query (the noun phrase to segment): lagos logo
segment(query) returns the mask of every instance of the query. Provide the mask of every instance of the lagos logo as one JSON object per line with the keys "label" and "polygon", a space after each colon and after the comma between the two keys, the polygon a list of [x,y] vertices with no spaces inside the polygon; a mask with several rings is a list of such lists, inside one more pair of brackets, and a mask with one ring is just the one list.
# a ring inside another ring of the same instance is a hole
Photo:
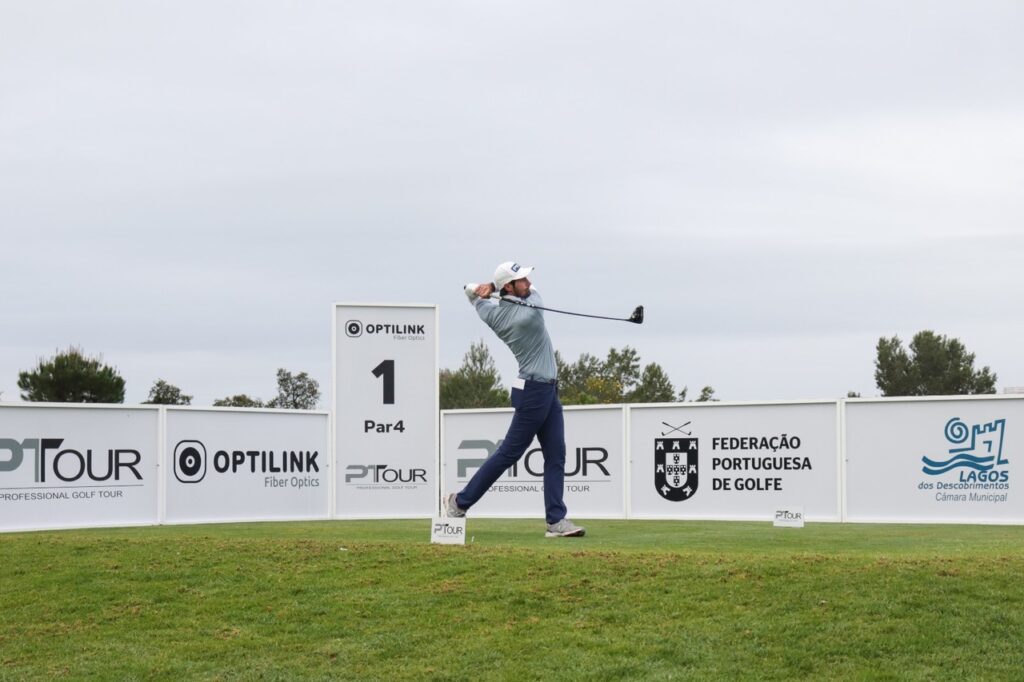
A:
{"label": "lagos logo", "polygon": [[1004,482],[1008,480],[1008,470],[995,468],[1008,465],[1009,460],[1003,457],[1003,443],[1006,423],[1006,419],[998,419],[990,422],[968,425],[956,416],[947,422],[944,430],[946,439],[951,446],[948,450],[949,458],[942,460],[933,460],[926,456],[922,457],[923,466],[922,471],[930,476],[937,476],[959,469],[959,480],[964,483],[983,482]]}
{"label": "lagos logo", "polygon": [[677,430],[688,437],[669,437],[655,438],[654,466],[655,489],[664,499],[675,502],[687,500],[696,493],[698,486],[698,439],[690,436],[689,432],[681,431],[688,423],[677,428],[665,423],[671,430],[663,433],[662,437]]}

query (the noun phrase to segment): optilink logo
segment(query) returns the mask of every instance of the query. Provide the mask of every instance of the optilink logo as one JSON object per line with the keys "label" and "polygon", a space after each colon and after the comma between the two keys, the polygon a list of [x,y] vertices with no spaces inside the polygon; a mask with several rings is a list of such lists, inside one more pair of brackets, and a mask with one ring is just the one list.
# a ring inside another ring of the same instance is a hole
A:
{"label": "optilink logo", "polygon": [[948,449],[949,458],[944,460],[933,460],[926,456],[922,457],[923,466],[922,471],[931,476],[939,476],[958,469],[959,479],[963,483],[986,482],[1007,482],[1009,477],[1008,469],[1004,468],[1010,461],[1003,456],[1003,448],[1006,420],[1001,419],[969,426],[958,418],[954,417],[948,421],[945,427],[945,437],[952,446]]}
{"label": "optilink logo", "polygon": [[[213,469],[219,474],[250,474],[307,473],[319,472],[318,451],[234,450],[220,449],[215,451],[212,460]],[[181,482],[190,484],[197,483],[203,480],[207,472],[207,450],[204,444],[197,440],[182,440],[175,446],[173,460],[175,477]],[[307,481],[305,485],[315,485]]]}
{"label": "optilink logo", "polygon": [[206,471],[206,453],[205,446],[199,441],[184,440],[178,443],[175,448],[174,455],[174,472],[177,479],[183,483],[197,483],[205,477]]}
{"label": "optilink logo", "polygon": [[368,335],[391,334],[398,335],[425,336],[425,324],[401,324],[379,323],[364,323],[359,320],[350,320],[345,323],[345,332],[348,337],[357,338],[362,336],[364,332]]}
{"label": "optilink logo", "polygon": [[144,480],[138,468],[142,456],[138,450],[126,448],[109,449],[104,453],[95,453],[90,449],[80,450],[72,448],[62,448],[65,438],[33,438],[21,440],[0,437],[0,473],[16,471],[24,464],[26,451],[33,451],[34,483],[58,482],[71,483],[86,480],[96,482],[131,480]]}

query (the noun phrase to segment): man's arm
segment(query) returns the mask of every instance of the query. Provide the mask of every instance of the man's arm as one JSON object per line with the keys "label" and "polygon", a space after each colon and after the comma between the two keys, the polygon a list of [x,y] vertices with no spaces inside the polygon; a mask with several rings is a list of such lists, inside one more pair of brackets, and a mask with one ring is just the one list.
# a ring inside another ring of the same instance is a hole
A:
{"label": "man's arm", "polygon": [[465,285],[464,290],[470,302],[475,308],[481,319],[493,329],[498,324],[509,315],[512,314],[511,306],[499,306],[499,298],[491,298],[496,288],[493,283],[478,284],[472,283]]}
{"label": "man's arm", "polygon": [[478,299],[482,298],[485,299],[489,298],[495,290],[495,285],[491,283],[480,284],[470,283],[465,285],[464,290],[471,303],[476,303]]}

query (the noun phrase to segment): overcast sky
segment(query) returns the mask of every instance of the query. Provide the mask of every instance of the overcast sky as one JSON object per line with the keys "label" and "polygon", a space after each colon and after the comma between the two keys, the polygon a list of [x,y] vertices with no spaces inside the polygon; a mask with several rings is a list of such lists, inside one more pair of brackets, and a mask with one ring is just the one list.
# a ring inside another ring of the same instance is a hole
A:
{"label": "overcast sky", "polygon": [[127,382],[126,403],[142,402],[158,377],[178,386],[200,405],[236,393],[272,398],[278,366],[315,377],[330,408],[332,302],[437,303],[441,309],[440,365],[455,368],[473,340],[486,339],[507,383],[516,373],[511,354],[478,319],[461,292],[463,282],[489,280],[497,263],[511,259],[537,268],[532,279],[550,306],[624,317],[644,303],[648,319],[642,326],[547,315],[549,332],[566,359],[629,345],[694,394],[709,383],[725,401],[874,396],[873,354],[877,338],[929,329],[958,338],[998,375],[997,387],[1024,386],[1024,10],[1022,2],[678,2],[209,2],[0,0],[0,400],[18,401],[17,374],[72,343],[116,366]]}

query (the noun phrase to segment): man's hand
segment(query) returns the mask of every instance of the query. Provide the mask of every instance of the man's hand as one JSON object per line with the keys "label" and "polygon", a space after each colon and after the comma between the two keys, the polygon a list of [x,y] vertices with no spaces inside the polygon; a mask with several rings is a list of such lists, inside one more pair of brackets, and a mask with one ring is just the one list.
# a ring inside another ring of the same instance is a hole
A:
{"label": "man's hand", "polygon": [[464,286],[465,293],[470,302],[474,302],[479,298],[488,298],[494,290],[494,286],[490,283],[484,284],[469,283]]}

